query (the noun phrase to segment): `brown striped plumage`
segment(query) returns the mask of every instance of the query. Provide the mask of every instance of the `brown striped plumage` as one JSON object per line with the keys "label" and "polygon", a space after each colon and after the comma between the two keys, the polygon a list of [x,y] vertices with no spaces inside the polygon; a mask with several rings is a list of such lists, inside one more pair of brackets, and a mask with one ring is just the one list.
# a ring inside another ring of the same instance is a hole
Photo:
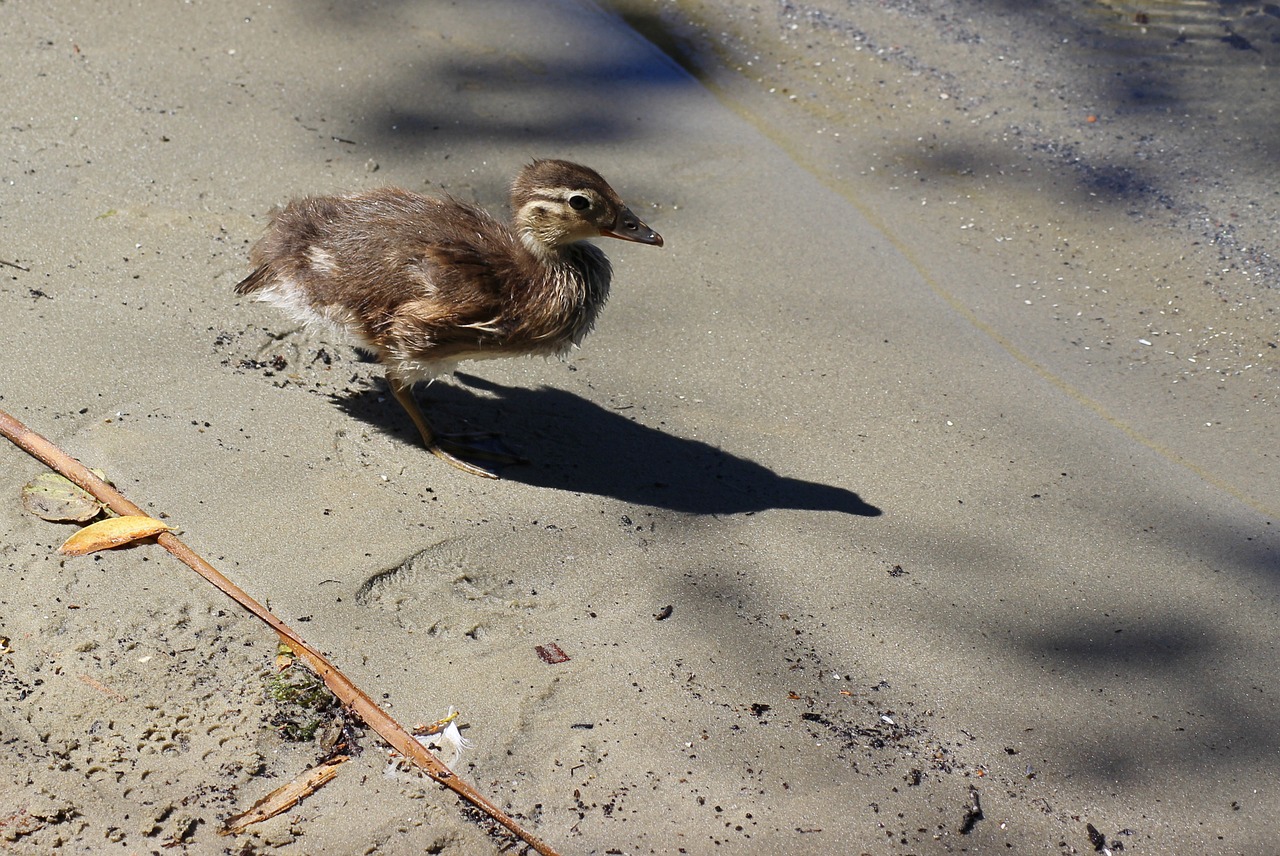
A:
{"label": "brown striped plumage", "polygon": [[397,188],[296,200],[277,213],[249,256],[255,270],[235,287],[238,294],[254,294],[307,323],[321,323],[350,334],[383,362],[389,385],[416,424],[428,449],[463,470],[492,477],[494,473],[455,457],[449,450],[474,451],[436,435],[411,396],[413,382],[449,373],[459,360],[530,354],[563,354],[590,332],[609,292],[611,268],[602,250],[583,240],[601,235],[661,246],[662,238],[634,216],[608,184],[592,169],[560,160],[538,160],[523,169],[511,187],[512,226],[504,225],[484,211],[450,197],[435,199]]}

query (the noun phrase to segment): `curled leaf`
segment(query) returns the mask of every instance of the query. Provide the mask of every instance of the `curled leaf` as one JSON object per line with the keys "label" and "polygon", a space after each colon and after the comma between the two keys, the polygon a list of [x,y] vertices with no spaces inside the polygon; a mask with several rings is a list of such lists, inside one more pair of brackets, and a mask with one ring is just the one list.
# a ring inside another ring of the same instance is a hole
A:
{"label": "curled leaf", "polygon": [[130,515],[103,520],[81,529],[65,541],[59,549],[61,554],[77,556],[116,547],[173,529],[155,518],[144,515]]}
{"label": "curled leaf", "polygon": [[[45,520],[55,522],[87,522],[103,512],[103,505],[91,495],[64,477],[55,473],[44,472],[23,487],[21,497],[24,508],[30,513]],[[105,479],[102,471],[94,470],[95,475]]]}
{"label": "curled leaf", "polygon": [[282,640],[278,643],[274,666],[274,671],[279,674],[291,666],[295,659],[295,653],[291,647]]}

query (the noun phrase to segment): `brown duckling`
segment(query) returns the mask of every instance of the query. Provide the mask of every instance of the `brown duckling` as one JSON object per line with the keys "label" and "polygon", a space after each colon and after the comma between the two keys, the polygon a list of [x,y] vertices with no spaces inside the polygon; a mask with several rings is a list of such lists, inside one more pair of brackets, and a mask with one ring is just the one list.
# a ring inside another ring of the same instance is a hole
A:
{"label": "brown duckling", "polygon": [[450,197],[434,198],[391,187],[366,192],[295,200],[274,215],[264,235],[251,250],[252,272],[234,290],[274,304],[304,323],[319,323],[347,333],[378,356],[392,392],[416,425],[428,450],[464,471],[496,479],[495,473],[458,457],[468,454],[513,462],[514,457],[484,452],[433,430],[413,396],[413,383],[451,373],[460,360],[523,355],[564,355],[590,332],[610,290],[611,267],[603,251],[585,240],[602,235],[661,247],[663,239],[634,215],[596,171],[563,160],[537,160],[520,171],[511,188],[512,225],[505,225],[481,209]]}

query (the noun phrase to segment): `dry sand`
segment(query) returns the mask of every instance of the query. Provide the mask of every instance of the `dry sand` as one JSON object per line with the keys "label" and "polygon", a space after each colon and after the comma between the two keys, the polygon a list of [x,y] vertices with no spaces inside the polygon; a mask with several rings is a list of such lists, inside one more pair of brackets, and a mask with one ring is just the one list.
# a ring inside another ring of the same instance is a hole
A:
{"label": "dry sand", "polygon": [[[1280,834],[1276,652],[1280,560],[1275,293],[1265,275],[1276,197],[1259,177],[1221,241],[1194,234],[1194,215],[1233,201],[1230,181],[1213,180],[1215,199],[1172,196],[1202,175],[1266,176],[1257,157],[1150,164],[1150,178],[1172,201],[1091,181],[1115,151],[1087,134],[1138,134],[1083,97],[1044,113],[1057,74],[1066,93],[1102,98],[1070,65],[1034,64],[1043,27],[956,3],[781,5],[619,3],[628,22],[677,53],[699,82],[610,12],[567,1],[322,8],[299,4],[0,4],[6,102],[0,203],[0,406],[97,468],[322,649],[405,723],[433,720],[455,705],[473,745],[455,768],[564,853],[796,853],[1093,852],[1088,825],[1127,853],[1271,853]],[[269,632],[154,546],[64,560],[53,553],[69,529],[25,516],[15,496],[41,466],[7,445],[0,448],[0,636],[0,760],[0,849],[17,853],[491,853],[502,843],[436,786],[388,767],[373,735],[331,784],[292,811],[233,839],[215,834],[221,821],[316,761],[318,747],[281,739],[265,684],[276,646]],[[269,207],[292,195],[394,183],[502,206],[508,177],[531,156],[564,156],[594,165],[669,242],[663,250],[610,242],[617,287],[599,330],[570,362],[484,362],[427,391],[443,422],[501,429],[533,462],[492,483],[462,475],[423,452],[373,364],[231,292]],[[552,642],[571,658],[550,666],[534,650]],[[1088,159],[1057,156],[1071,133]]]}

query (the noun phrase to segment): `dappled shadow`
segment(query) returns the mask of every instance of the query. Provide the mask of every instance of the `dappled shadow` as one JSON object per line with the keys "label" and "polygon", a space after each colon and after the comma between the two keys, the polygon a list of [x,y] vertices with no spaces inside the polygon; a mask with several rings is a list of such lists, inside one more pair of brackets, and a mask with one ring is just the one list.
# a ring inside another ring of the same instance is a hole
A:
{"label": "dappled shadow", "polygon": [[[1231,2],[1135,3],[1110,0],[1028,3],[1011,0],[956,0],[956,5],[980,22],[1000,18],[1013,35],[978,32],[993,39],[1026,35],[1026,57],[998,57],[1023,67],[1024,93],[1006,93],[998,86],[967,94],[996,106],[1005,98],[1017,99],[1021,106],[992,109],[1005,125],[1004,144],[958,153],[947,159],[903,151],[913,166],[940,174],[964,174],[965,169],[1016,177],[1025,171],[1025,148],[1074,176],[1083,198],[1123,205],[1152,203],[1164,207],[1204,205],[1188,172],[1229,173],[1229,163],[1270,174],[1270,166],[1280,154],[1280,103],[1271,97],[1280,60],[1280,6]],[[1038,46],[1053,49],[1053,63],[1044,65],[1034,58]],[[941,71],[955,73],[963,88],[964,70],[948,67]],[[960,170],[953,169],[960,158],[969,160]],[[939,147],[952,146],[956,141],[944,139]],[[994,49],[986,62],[996,64]]]}
{"label": "dappled shadow", "polygon": [[1133,670],[1148,677],[1162,673],[1177,676],[1183,673],[1201,657],[1210,654],[1222,641],[1202,628],[1166,626],[1134,627],[1131,622],[1095,620],[1092,624],[1072,629],[1044,627],[1038,634],[1022,634],[1013,642],[1023,655],[1045,664],[1052,670],[1063,669],[1071,670],[1084,669],[1097,672],[1110,678],[1123,670]]}
{"label": "dappled shadow", "polygon": [[[1167,490],[1158,501],[1144,506],[1144,485],[1161,480],[1153,473],[1109,473],[1104,466],[1077,485],[1066,479],[1049,488],[1037,484],[1035,500],[1007,496],[1007,508],[1020,523],[1006,527],[978,526],[963,514],[934,530],[931,564],[948,579],[949,590],[928,597],[944,602],[960,589],[995,593],[988,608],[956,625],[954,612],[939,612],[942,634],[997,640],[995,679],[1004,682],[1004,694],[1025,701],[1014,709],[1014,719],[1048,747],[1057,771],[1098,782],[1141,787],[1207,767],[1248,771],[1280,750],[1280,727],[1267,639],[1280,580],[1280,540],[1269,525],[1228,500],[1224,507]],[[1091,444],[1073,439],[1047,453],[1061,460],[1082,460]],[[1046,436],[1053,428],[1048,416],[1039,427],[1027,413],[1028,434]],[[928,608],[911,612],[913,622],[932,613]]]}
{"label": "dappled shadow", "polygon": [[[436,143],[485,139],[580,145],[586,142],[634,138],[639,131],[631,113],[604,107],[626,101],[633,90],[690,85],[692,80],[670,64],[653,61],[652,55],[638,51],[630,54],[595,54],[572,61],[544,62],[512,58],[493,59],[454,55],[444,56],[403,74],[400,80],[388,81],[389,104],[367,114],[360,138],[371,143],[417,144],[429,139]],[[422,92],[430,88],[435,93],[453,93],[426,104],[416,99],[395,97],[394,93]]]}
{"label": "dappled shadow", "polygon": [[[1066,728],[1051,737],[1066,757],[1079,757],[1080,771],[1103,782],[1138,783],[1150,778],[1154,769],[1169,771],[1180,765],[1196,765],[1209,761],[1222,766],[1257,763],[1275,753],[1278,720],[1261,687],[1254,685],[1252,695],[1242,694],[1236,680],[1223,680],[1218,670],[1233,659],[1228,651],[1238,643],[1229,633],[1220,633],[1206,623],[1184,619],[1153,619],[1142,623],[1102,618],[1069,629],[1059,628],[1021,636],[1014,649],[1047,672],[1055,682],[1077,687],[1081,704],[1093,708],[1101,718],[1117,717],[1121,722],[1098,733],[1074,733]],[[1173,696],[1181,700],[1172,705],[1137,701],[1144,696]]]}
{"label": "dappled shadow", "polygon": [[[417,27],[405,31],[401,1],[374,11],[337,4],[321,12],[333,27],[377,30],[389,34],[402,31],[421,46],[418,58],[379,77],[372,87],[357,94],[359,123],[352,133],[361,143],[381,152],[404,149],[418,154],[424,146],[438,147],[478,141],[574,146],[603,141],[636,139],[647,132],[628,105],[647,92],[696,85],[695,80],[640,39],[618,39],[615,20],[598,11],[575,18],[575,42],[548,40],[533,32],[527,41],[514,37],[509,50],[500,52],[468,42],[466,37],[449,31],[433,32]],[[529,9],[515,3],[489,0],[480,5],[497,28],[522,26]],[[593,36],[598,33],[610,50],[593,48]]]}
{"label": "dappled shadow", "polygon": [[[537,389],[504,386],[459,373],[458,380],[489,394],[482,397],[458,385],[432,384],[426,410],[443,431],[465,418],[479,428],[500,429],[506,442],[534,463],[504,468],[502,478],[541,487],[613,497],[623,501],[696,514],[730,514],[784,508],[839,512],[859,516],[878,516],[883,512],[847,488],[782,476],[761,465],[699,441],[679,437],[648,426],[564,390],[545,387]],[[394,435],[421,450],[420,441],[408,418],[387,392],[382,389],[334,395],[335,402],[350,415]],[[459,478],[471,478],[452,471]]]}
{"label": "dappled shadow", "polygon": [[[1131,204],[1158,205],[1170,207],[1175,203],[1167,189],[1163,188],[1158,166],[1139,161],[1123,162],[1119,159],[1092,158],[1076,143],[1045,139],[1030,144],[1029,148],[1047,159],[1063,165],[1071,172],[1075,187],[1081,198]],[[923,154],[908,149],[900,156],[904,163],[922,173],[950,177],[998,173],[1004,182],[1021,181],[1040,189],[1043,179],[1023,169],[1015,169],[1001,160],[1001,152],[969,145],[959,141],[948,141],[945,146]],[[1005,161],[1013,157],[1005,152]]]}

